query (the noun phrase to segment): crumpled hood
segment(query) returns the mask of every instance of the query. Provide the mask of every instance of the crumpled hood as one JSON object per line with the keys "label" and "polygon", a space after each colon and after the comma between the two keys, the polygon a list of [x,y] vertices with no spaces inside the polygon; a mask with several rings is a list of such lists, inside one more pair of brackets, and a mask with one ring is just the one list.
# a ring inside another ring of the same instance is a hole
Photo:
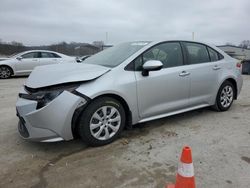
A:
{"label": "crumpled hood", "polygon": [[83,81],[89,81],[94,79],[104,74],[110,70],[112,68],[108,68],[103,66],[81,63],[83,64],[74,63],[76,64],[58,64],[42,66],[39,66],[34,69],[28,78],[25,84],[27,87],[35,89],[50,86],[66,83],[76,82]]}

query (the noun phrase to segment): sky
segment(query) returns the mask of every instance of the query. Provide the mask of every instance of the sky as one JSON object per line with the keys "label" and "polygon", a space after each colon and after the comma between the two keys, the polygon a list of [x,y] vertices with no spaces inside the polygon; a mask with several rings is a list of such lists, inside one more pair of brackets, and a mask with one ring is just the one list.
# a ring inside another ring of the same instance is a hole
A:
{"label": "sky", "polygon": [[86,42],[90,43],[101,40],[108,44],[115,44],[127,41],[137,41],[144,40],[148,41],[157,40],[170,40],[174,39],[187,40],[192,40],[192,32],[194,32],[195,40],[207,42],[218,45],[227,43],[238,44],[243,40],[250,40],[250,0],[148,0],[0,0],[0,39],[5,42],[15,41],[21,42],[26,45],[43,45],[56,43],[64,41],[69,42]]}

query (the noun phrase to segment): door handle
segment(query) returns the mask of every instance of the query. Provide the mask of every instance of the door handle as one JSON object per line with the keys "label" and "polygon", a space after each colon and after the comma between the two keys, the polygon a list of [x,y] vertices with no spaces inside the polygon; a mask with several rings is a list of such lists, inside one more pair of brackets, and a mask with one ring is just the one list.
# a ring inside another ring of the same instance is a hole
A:
{"label": "door handle", "polygon": [[190,75],[190,73],[185,71],[183,71],[178,75],[182,77]]}
{"label": "door handle", "polygon": [[32,61],[39,61],[37,59],[33,59]]}
{"label": "door handle", "polygon": [[216,64],[213,68],[213,70],[217,70],[221,69],[221,67],[217,65]]}

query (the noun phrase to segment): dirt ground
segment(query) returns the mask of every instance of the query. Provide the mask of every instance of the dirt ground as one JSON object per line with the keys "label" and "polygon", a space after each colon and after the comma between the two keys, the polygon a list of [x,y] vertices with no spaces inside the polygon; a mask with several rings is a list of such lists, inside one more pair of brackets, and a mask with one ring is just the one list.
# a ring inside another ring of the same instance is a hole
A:
{"label": "dirt ground", "polygon": [[152,187],[163,188],[167,183],[175,181],[175,175],[181,150],[184,145],[188,145],[192,147],[194,165],[197,188],[243,188],[250,187],[250,76],[244,76],[244,84],[241,95],[228,112],[218,113],[206,108],[138,125],[132,130],[126,130],[120,139],[109,145],[97,148],[86,147],[80,139],[68,142],[48,143],[34,143],[26,141],[20,138],[17,132],[17,119],[15,115],[15,104],[18,91],[26,78],[14,78],[6,80],[0,80],[0,188],[13,187],[27,187],[38,188],[49,187],[53,188],[60,187],[74,188],[78,187],[97,188],[109,188]]}

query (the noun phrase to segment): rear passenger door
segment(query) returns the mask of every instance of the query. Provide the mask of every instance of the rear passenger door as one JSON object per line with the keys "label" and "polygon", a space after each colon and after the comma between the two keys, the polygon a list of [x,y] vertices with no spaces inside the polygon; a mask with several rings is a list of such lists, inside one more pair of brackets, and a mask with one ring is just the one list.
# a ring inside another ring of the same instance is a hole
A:
{"label": "rear passenger door", "polygon": [[187,70],[190,74],[190,93],[189,104],[191,108],[195,106],[212,104],[214,99],[214,91],[218,89],[217,83],[218,85],[218,76],[220,68],[218,64],[218,53],[214,50],[210,48],[205,45],[199,43],[189,42],[182,42],[183,47],[185,51],[185,55],[187,60],[188,65],[187,66]]}
{"label": "rear passenger door", "polygon": [[58,57],[58,55],[53,53],[47,52],[41,52],[40,66],[41,65],[47,65],[59,63],[60,57]]}

